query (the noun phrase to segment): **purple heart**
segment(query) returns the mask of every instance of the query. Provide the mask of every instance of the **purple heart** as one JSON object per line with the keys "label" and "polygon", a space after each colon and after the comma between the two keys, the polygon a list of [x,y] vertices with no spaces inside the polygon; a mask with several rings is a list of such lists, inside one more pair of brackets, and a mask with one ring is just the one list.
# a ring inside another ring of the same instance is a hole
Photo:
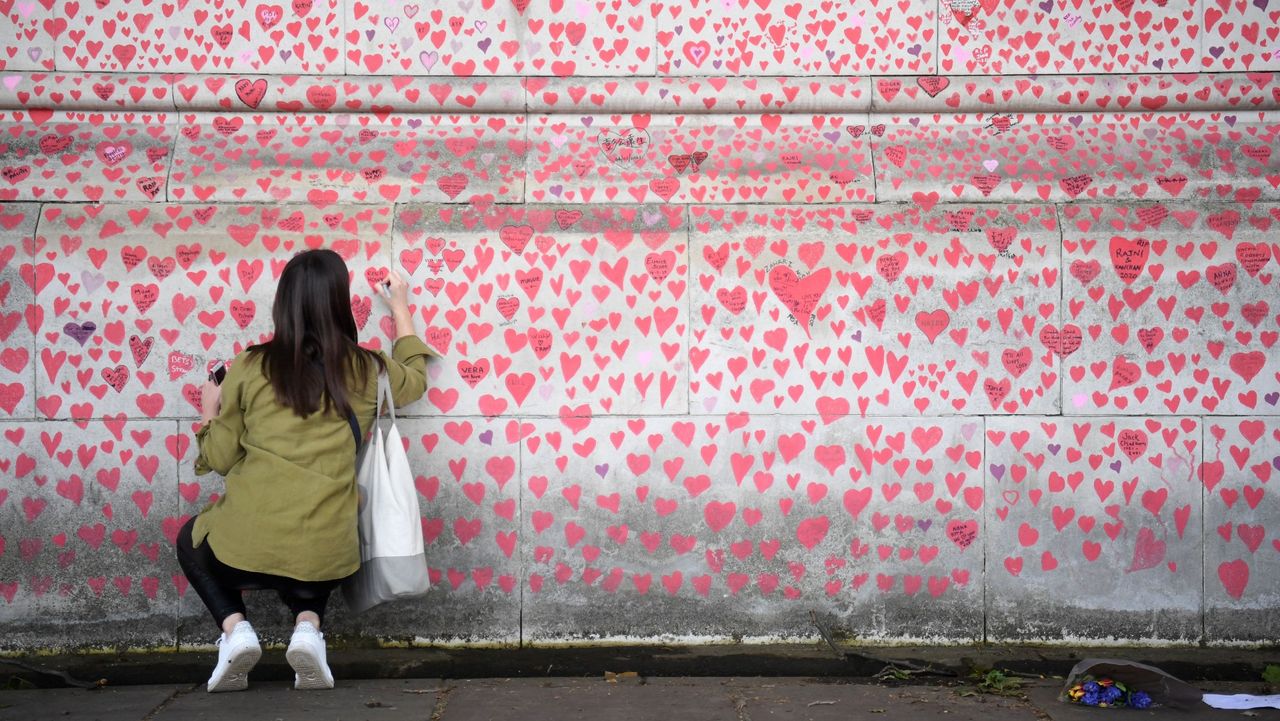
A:
{"label": "purple heart", "polygon": [[1108,465],[1113,471],[1118,472],[1121,470],[1122,465],[1121,461],[1118,460]]}
{"label": "purple heart", "polygon": [[481,443],[488,445],[492,445],[493,435],[493,430],[486,430],[480,433],[478,437]]}
{"label": "purple heart", "polygon": [[827,132],[822,134],[824,138],[828,140],[833,143],[837,142],[841,136],[840,132],[836,131],[837,132]]}
{"label": "purple heart", "polygon": [[1280,470],[1280,456],[1276,456],[1273,460],[1273,466],[1278,470]]}
{"label": "purple heart", "polygon": [[1252,4],[1260,9],[1264,11],[1268,8],[1269,4],[1269,0],[1253,0]]}
{"label": "purple heart", "polygon": [[1224,116],[1224,120],[1228,125],[1230,127],[1234,127],[1237,120],[1237,116],[1232,115]]}
{"label": "purple heart", "polygon": [[476,44],[483,51],[487,53],[487,51],[491,44],[492,40],[491,38],[486,38]]}
{"label": "purple heart", "polygon": [[1157,69],[1163,69],[1164,60],[1162,59],[1157,59],[1153,61],[1153,65],[1155,65]]}
{"label": "purple heart", "polygon": [[1039,4],[1040,9],[1045,13],[1049,13],[1053,7],[1053,0],[1044,0],[1046,1]]}
{"label": "purple heart", "polygon": [[1215,58],[1220,57],[1224,51],[1224,47],[1218,46],[1214,46],[1209,48],[1209,53]]}
{"label": "purple heart", "polygon": [[279,52],[283,60],[288,60],[291,58],[292,54],[291,50],[284,49]]}
{"label": "purple heart", "polygon": [[1048,449],[1052,455],[1057,455],[1061,449],[1061,445],[1056,443],[1052,443],[1048,445]]}
{"label": "purple heart", "polygon": [[366,36],[367,40],[372,40],[375,34],[375,31],[370,29],[365,31]]}
{"label": "purple heart", "polygon": [[718,70],[721,67],[722,61],[718,60],[714,60],[713,63],[714,68]]}
{"label": "purple heart", "polygon": [[1280,392],[1273,392],[1265,395],[1264,398],[1267,403],[1274,406],[1280,401]]}
{"label": "purple heart", "polygon": [[663,88],[658,91],[660,99],[665,99],[669,93],[669,89]]}
{"label": "purple heart", "polygon": [[92,322],[86,322],[82,324],[78,324],[70,322],[65,325],[63,329],[65,333],[75,339],[82,347],[93,334],[96,329],[96,324]]}
{"label": "purple heart", "polygon": [[553,185],[548,188],[548,192],[556,197],[560,197],[564,188],[560,185]]}
{"label": "purple heart", "polygon": [[857,342],[862,342],[862,330],[859,329],[853,332],[850,337],[853,340]]}
{"label": "purple heart", "polygon": [[914,127],[918,127],[920,120],[918,117],[913,117],[909,119],[909,123]]}
{"label": "purple heart", "polygon": [[412,169],[414,164],[412,160],[406,161],[397,165],[397,169],[404,173],[409,173]]}
{"label": "purple heart", "polygon": [[593,124],[595,118],[591,117],[583,117],[582,122],[584,126],[589,127]]}
{"label": "purple heart", "polygon": [[422,125],[422,120],[419,118],[411,118],[407,120],[407,125],[411,128],[416,129]]}
{"label": "purple heart", "polygon": [[910,46],[907,50],[908,54],[918,57],[922,49],[921,44],[917,44]]}
{"label": "purple heart", "polygon": [[1002,479],[1006,469],[1004,465],[996,464],[990,464],[990,470],[993,476],[998,480]]}
{"label": "purple heart", "polygon": [[1069,121],[1074,127],[1079,128],[1083,120],[1083,116],[1072,116],[1068,118]]}
{"label": "purple heart", "polygon": [[609,464],[605,463],[603,464],[599,464],[595,466],[595,470],[601,478],[605,477],[609,469]]}
{"label": "purple heart", "polygon": [[917,525],[921,530],[926,531],[931,527],[933,521],[930,519],[917,521]]}

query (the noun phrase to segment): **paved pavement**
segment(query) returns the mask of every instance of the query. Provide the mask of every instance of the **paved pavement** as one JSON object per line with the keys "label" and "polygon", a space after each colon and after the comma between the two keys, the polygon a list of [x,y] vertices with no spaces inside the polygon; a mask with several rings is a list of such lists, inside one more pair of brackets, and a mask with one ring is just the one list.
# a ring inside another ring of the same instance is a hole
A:
{"label": "paved pavement", "polygon": [[[342,681],[331,691],[295,692],[287,681],[253,681],[246,692],[208,695],[201,684],[120,686],[89,689],[0,690],[0,721],[374,721],[651,721],[872,721],[945,718],[949,721],[1092,721],[1113,717],[1123,720],[1150,717],[1176,718],[1182,721],[1249,719],[1280,721],[1280,710],[1237,711],[1152,709],[1147,711],[1091,709],[1069,706],[1056,700],[1061,680],[1029,680],[1021,697],[1005,697],[975,692],[972,685],[957,682],[933,684],[878,684],[866,678],[714,677],[648,678],[546,678],[490,679],[383,679]],[[1258,685],[1216,683],[1199,686],[1217,692],[1262,692]]]}

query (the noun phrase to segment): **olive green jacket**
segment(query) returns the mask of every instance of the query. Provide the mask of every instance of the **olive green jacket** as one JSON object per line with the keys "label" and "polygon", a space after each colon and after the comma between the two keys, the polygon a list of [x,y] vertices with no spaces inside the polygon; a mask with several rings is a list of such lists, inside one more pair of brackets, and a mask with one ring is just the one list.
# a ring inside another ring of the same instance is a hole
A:
{"label": "olive green jacket", "polygon": [[[220,413],[196,433],[199,452],[194,465],[197,476],[213,471],[225,475],[225,492],[198,515],[192,532],[196,547],[207,539],[219,561],[239,569],[311,581],[341,579],[355,572],[360,564],[357,526],[356,447],[348,420],[334,412],[318,412],[304,419],[280,404],[264,374],[259,356],[240,354],[231,365],[223,381]],[[432,353],[420,338],[408,335],[396,341],[386,365],[392,393],[397,408],[420,399],[426,391],[426,359]],[[377,391],[377,365],[371,363],[371,374],[363,388],[353,388],[350,400],[364,436],[373,420]]]}

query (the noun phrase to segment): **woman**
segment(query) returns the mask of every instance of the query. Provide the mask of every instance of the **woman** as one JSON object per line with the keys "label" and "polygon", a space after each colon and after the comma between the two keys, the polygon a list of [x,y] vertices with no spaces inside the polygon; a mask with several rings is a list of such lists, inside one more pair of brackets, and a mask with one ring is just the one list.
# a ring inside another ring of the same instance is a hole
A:
{"label": "woman", "polygon": [[225,493],[181,528],[176,551],[183,571],[221,629],[218,663],[207,684],[208,692],[244,690],[248,674],[262,654],[257,636],[248,620],[240,591],[250,589],[274,589],[292,612],[296,623],[286,657],[296,673],[295,689],[333,688],[321,627],[328,595],[361,564],[357,532],[356,441],[351,419],[357,419],[361,438],[374,419],[378,372],[386,371],[397,407],[415,401],[425,393],[427,346],[417,335],[407,301],[407,283],[393,271],[380,290],[394,318],[397,336],[391,356],[360,348],[350,302],[349,271],[339,255],[323,248],[294,255],[282,272],[273,306],[274,337],[236,357],[220,386],[208,381],[202,389],[202,425],[198,431],[197,476],[213,471],[225,475]]}

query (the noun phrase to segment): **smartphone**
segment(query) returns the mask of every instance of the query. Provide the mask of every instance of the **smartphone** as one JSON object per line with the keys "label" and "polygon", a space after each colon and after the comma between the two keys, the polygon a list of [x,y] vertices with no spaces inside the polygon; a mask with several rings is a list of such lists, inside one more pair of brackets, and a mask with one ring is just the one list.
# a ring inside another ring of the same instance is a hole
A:
{"label": "smartphone", "polygon": [[226,364],[219,361],[209,373],[208,378],[217,385],[221,384],[226,374]]}

